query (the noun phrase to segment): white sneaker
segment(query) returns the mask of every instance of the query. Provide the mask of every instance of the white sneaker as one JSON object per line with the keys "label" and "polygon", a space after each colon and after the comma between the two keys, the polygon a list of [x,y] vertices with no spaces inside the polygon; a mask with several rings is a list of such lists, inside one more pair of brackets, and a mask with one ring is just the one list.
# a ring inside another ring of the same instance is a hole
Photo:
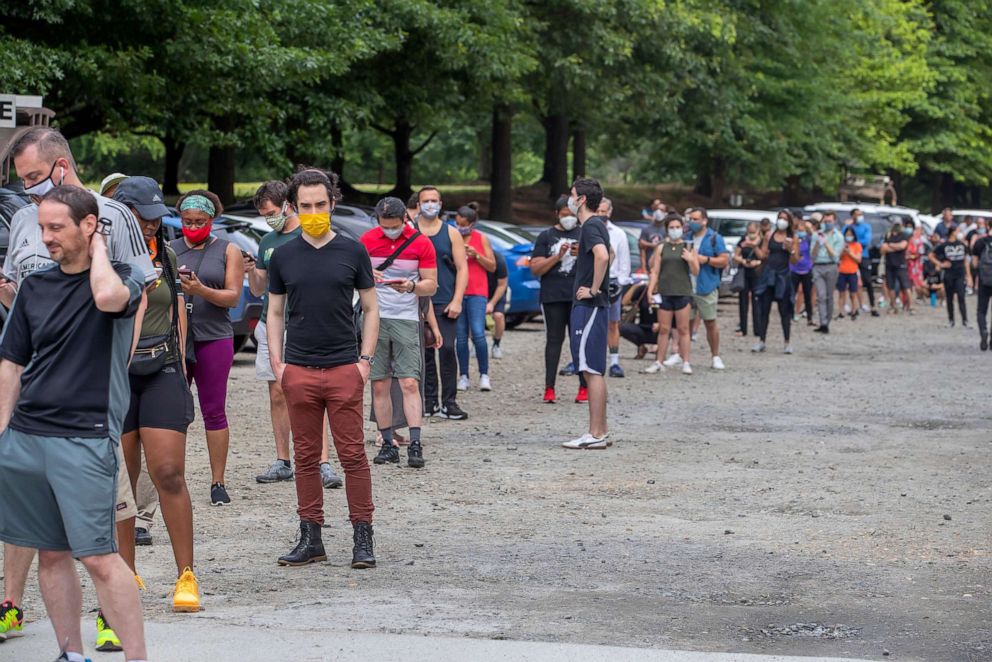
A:
{"label": "white sneaker", "polygon": [[598,438],[587,433],[578,438],[562,443],[562,448],[580,450],[587,449],[605,449],[613,444],[608,438],[608,434]]}
{"label": "white sneaker", "polygon": [[725,370],[725,365],[722,360],[719,356],[714,356],[712,359],[712,369],[717,370]]}
{"label": "white sneaker", "polygon": [[756,353],[763,352],[766,350],[766,346],[764,342],[758,342],[751,348],[751,352]]}
{"label": "white sneaker", "polygon": [[655,374],[664,371],[664,366],[660,363],[658,361],[654,361],[652,364],[645,368],[642,372],[646,374]]}
{"label": "white sneaker", "polygon": [[786,346],[784,349],[784,353],[789,355],[793,354],[793,349],[791,345],[792,344]]}
{"label": "white sneaker", "polygon": [[457,385],[457,390],[464,391],[468,390],[470,383],[469,379],[465,374],[459,377]]}
{"label": "white sneaker", "polygon": [[488,375],[480,375],[479,387],[480,391],[491,391],[492,389],[490,379]]}
{"label": "white sneaker", "polygon": [[698,332],[691,334],[691,342],[696,342],[698,338]]}
{"label": "white sneaker", "polygon": [[500,359],[504,356],[500,345],[493,345],[492,350],[492,359]]}
{"label": "white sneaker", "polygon": [[693,372],[690,364],[688,363],[683,363],[682,368],[682,374],[686,375],[690,375],[694,373]]}
{"label": "white sneaker", "polygon": [[667,358],[662,364],[666,367],[675,367],[683,363],[683,359],[678,353],[674,353]]}

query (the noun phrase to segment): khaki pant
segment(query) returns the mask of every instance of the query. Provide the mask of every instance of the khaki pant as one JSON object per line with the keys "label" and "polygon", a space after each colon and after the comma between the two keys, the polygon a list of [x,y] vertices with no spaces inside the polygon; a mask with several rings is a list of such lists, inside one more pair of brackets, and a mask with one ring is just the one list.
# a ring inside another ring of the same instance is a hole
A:
{"label": "khaki pant", "polygon": [[135,499],[137,507],[137,514],[136,527],[143,528],[150,531],[153,523],[153,519],[157,511],[159,504],[158,494],[149,476],[144,459],[143,458],[140,475],[137,481]]}

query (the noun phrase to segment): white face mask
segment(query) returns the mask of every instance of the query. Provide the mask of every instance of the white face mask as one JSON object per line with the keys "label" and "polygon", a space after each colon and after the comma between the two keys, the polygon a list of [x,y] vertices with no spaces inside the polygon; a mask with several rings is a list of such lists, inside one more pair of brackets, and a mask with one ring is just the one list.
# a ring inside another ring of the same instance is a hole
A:
{"label": "white face mask", "polygon": [[[30,196],[40,198],[56,187],[54,180],[55,165],[53,164],[52,169],[48,177],[32,186],[24,188],[24,193]],[[65,168],[60,168],[61,172],[59,186],[64,182]]]}
{"label": "white face mask", "polygon": [[567,232],[573,229],[578,225],[578,220],[576,216],[570,215],[571,216],[566,216],[559,219],[559,223]]}
{"label": "white face mask", "polygon": [[777,229],[782,231],[786,230],[789,226],[789,222],[785,219],[777,219],[776,224]]}
{"label": "white face mask", "polygon": [[441,210],[441,204],[438,202],[427,202],[421,204],[420,209],[421,214],[427,218],[430,219],[436,218],[439,214]]}
{"label": "white face mask", "polygon": [[577,215],[580,209],[580,205],[577,198],[570,196],[567,203],[568,207],[570,211],[573,215]]}
{"label": "white face mask", "polygon": [[683,238],[683,228],[672,228],[668,230],[668,237],[673,241],[677,241]]}
{"label": "white face mask", "polygon": [[402,225],[396,228],[389,228],[389,229],[379,226],[385,236],[390,239],[394,240],[398,238],[403,232],[404,228]]}

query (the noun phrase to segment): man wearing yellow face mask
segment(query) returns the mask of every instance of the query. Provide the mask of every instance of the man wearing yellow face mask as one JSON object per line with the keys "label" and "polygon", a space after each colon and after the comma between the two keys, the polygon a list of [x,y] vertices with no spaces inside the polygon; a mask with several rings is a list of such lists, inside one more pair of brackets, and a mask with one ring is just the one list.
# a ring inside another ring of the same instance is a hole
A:
{"label": "man wearing yellow face mask", "polygon": [[[374,568],[372,517],[373,511],[371,476],[363,439],[363,390],[370,373],[379,331],[379,313],[370,257],[362,245],[331,230],[331,214],[340,195],[336,174],[306,168],[293,175],[288,192],[288,201],[298,212],[303,234],[277,248],[268,259],[269,301],[267,320],[270,360],[275,378],[285,392],[293,435],[296,485],[300,523],[300,541],[290,553],[277,559],[281,565],[298,566],[327,559],[320,535],[324,521],[323,496],[319,467],[325,411],[329,416],[332,436],[346,477],[345,488],[353,530],[353,568]],[[363,313],[361,352],[353,323],[352,296],[358,290]],[[287,302],[290,316],[284,320]]]}

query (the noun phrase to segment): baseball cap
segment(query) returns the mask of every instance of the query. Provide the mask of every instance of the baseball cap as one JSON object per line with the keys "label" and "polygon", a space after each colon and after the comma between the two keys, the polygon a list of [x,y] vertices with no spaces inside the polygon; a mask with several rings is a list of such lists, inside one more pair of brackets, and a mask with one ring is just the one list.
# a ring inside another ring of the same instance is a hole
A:
{"label": "baseball cap", "polygon": [[137,176],[124,178],[113,195],[114,199],[130,207],[135,208],[142,219],[153,220],[161,218],[169,214],[169,210],[163,203],[164,195],[155,180],[149,177]]}
{"label": "baseball cap", "polygon": [[111,187],[127,178],[128,176],[122,173],[116,172],[107,176],[102,180],[99,191],[100,195],[105,195],[107,190]]}

